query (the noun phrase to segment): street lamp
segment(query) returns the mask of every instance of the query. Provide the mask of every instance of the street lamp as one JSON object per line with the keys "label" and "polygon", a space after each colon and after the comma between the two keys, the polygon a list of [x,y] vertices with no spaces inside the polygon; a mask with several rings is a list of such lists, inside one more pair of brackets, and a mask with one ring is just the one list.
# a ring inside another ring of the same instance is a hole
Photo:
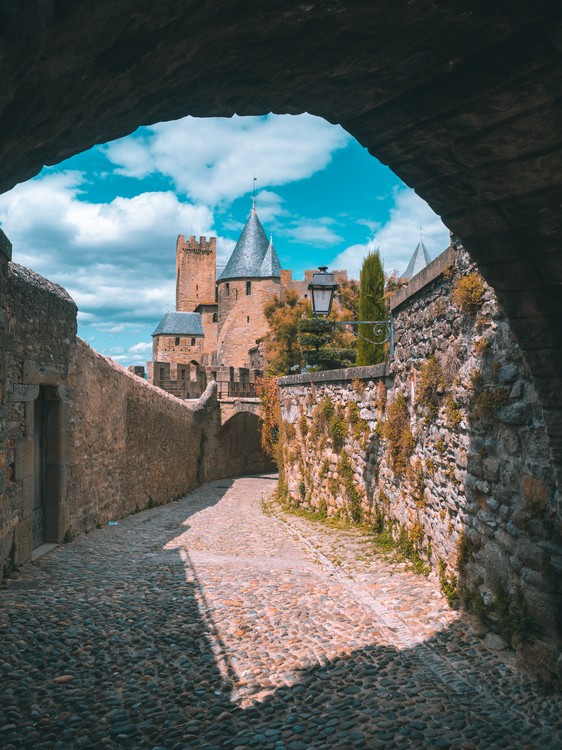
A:
{"label": "street lamp", "polygon": [[[308,287],[311,293],[312,299],[313,313],[314,317],[326,316],[330,313],[335,292],[339,287],[332,273],[327,271],[327,266],[320,266],[319,271],[315,272]],[[349,326],[354,335],[367,341],[372,344],[384,344],[390,341],[390,350],[389,355],[391,359],[394,352],[394,346],[392,322],[391,314],[388,320],[380,321],[326,321],[331,326]],[[366,337],[353,327],[372,326],[374,340]]]}
{"label": "street lamp", "polygon": [[326,316],[330,313],[335,290],[339,287],[332,273],[327,271],[327,266],[320,266],[318,271],[314,273],[308,288],[311,293],[313,312],[313,316]]}

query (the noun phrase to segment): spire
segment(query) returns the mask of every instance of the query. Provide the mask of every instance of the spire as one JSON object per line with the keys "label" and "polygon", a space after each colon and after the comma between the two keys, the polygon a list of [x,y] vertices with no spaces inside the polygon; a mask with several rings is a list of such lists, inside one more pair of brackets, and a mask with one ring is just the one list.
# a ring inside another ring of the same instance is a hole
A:
{"label": "spire", "polygon": [[259,273],[259,276],[263,278],[275,278],[281,276],[281,266],[275,249],[273,243],[273,239],[271,234],[269,244],[262,262]]}
{"label": "spire", "polygon": [[269,247],[267,238],[256,212],[253,208],[251,213],[236,245],[218,281],[223,281],[236,278],[259,278],[261,275],[260,271],[262,263]]}
{"label": "spire", "polygon": [[409,280],[411,279],[431,262],[431,258],[421,238],[421,227],[420,230],[420,240],[405,271],[401,276]]}
{"label": "spire", "polygon": [[251,213],[255,215],[255,187],[257,178],[256,178],[254,173],[252,187],[252,206]]}

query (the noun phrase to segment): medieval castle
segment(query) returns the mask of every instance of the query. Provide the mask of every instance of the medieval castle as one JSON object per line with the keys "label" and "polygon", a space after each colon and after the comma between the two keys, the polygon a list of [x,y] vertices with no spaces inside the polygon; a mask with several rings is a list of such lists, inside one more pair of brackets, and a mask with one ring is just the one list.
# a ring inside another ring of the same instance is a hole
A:
{"label": "medieval castle", "polygon": [[[315,270],[307,270],[303,281],[292,280],[292,271],[282,269],[272,239],[268,239],[253,206],[248,220],[224,269],[217,278],[216,255],[216,238],[178,236],[176,247],[176,311],[165,315],[153,332],[153,360],[147,363],[149,382],[186,397],[198,397],[211,378],[221,383],[225,373],[229,384],[234,378],[239,385],[238,392],[247,392],[254,377],[266,365],[259,343],[269,330],[263,308],[276,297],[282,297],[287,290],[295,290],[301,299],[308,298],[308,285]],[[334,271],[338,284],[347,280],[347,271]]]}
{"label": "medieval castle", "polygon": [[[304,280],[293,280],[291,270],[282,269],[272,239],[268,240],[253,204],[249,218],[225,267],[217,278],[216,238],[178,236],[176,247],[176,311],[165,315],[153,333],[153,359],[147,363],[148,381],[183,398],[198,398],[211,380],[217,381],[221,395],[252,395],[256,376],[262,373],[266,363],[260,343],[270,328],[264,311],[268,303],[290,290],[295,291],[301,300],[308,299],[308,287],[315,270],[306,270]],[[431,261],[421,238],[402,278],[410,279]],[[339,285],[348,280],[347,270],[332,271]]]}

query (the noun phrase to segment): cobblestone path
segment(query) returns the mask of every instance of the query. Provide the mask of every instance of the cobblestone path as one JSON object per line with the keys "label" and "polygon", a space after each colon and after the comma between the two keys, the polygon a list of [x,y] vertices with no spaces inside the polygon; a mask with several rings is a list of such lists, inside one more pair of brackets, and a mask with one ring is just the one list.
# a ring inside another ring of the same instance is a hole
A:
{"label": "cobblestone path", "polygon": [[407,748],[464,750],[498,748],[546,750],[562,747],[561,699],[542,692],[517,672],[501,640],[450,611],[431,582],[408,571],[404,565],[375,554],[367,536],[358,531],[338,531],[264,505],[275,487],[272,476],[209,483],[177,503],[141,512],[56,549],[25,568],[0,591],[0,744],[1,750],[99,748],[189,749],[238,748],[305,750],[309,748]]}

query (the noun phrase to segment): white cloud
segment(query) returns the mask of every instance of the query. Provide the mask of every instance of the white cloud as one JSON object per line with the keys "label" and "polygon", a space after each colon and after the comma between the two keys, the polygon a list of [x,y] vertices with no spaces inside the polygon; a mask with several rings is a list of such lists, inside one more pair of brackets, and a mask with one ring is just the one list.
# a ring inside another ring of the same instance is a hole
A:
{"label": "white cloud", "polygon": [[131,333],[131,322],[152,320],[175,303],[175,243],[178,232],[211,235],[213,216],[208,207],[181,201],[173,192],[147,192],[131,198],[117,197],[109,203],[93,203],[80,199],[85,179],[80,172],[46,173],[46,175],[19,185],[11,191],[0,196],[0,220],[14,247],[14,260],[32,268],[64,286],[80,308],[79,323],[97,327],[109,333],[124,331],[126,322]]}
{"label": "white cloud", "polygon": [[247,194],[252,190],[252,174],[257,176],[257,187],[281,185],[306,178],[327,166],[334,151],[347,145],[351,137],[341,128],[331,125],[321,118],[305,114],[296,117],[291,116],[239,117],[212,119],[187,117],[177,121],[158,124],[149,128],[150,134],[116,141],[104,147],[105,154],[117,167],[118,174],[139,178],[158,172],[172,178],[177,189],[197,201],[213,207]]}
{"label": "white cloud", "polygon": [[131,346],[128,350],[128,352],[133,354],[152,355],[152,343],[148,342],[140,342]]}
{"label": "white cloud", "polygon": [[389,220],[375,228],[374,235],[364,244],[356,244],[349,247],[334,258],[331,264],[333,268],[347,268],[351,278],[358,278],[363,260],[369,252],[379,249],[383,260],[385,271],[390,272],[396,269],[400,272],[404,271],[420,239],[420,227],[423,228],[423,240],[432,259],[445,250],[449,243],[449,231],[428,205],[412,189],[400,188],[394,191],[395,203],[389,214]]}
{"label": "white cloud", "polygon": [[281,233],[297,241],[319,247],[324,247],[341,243],[343,238],[331,229],[328,224],[332,223],[331,220],[318,219],[311,221],[304,221],[286,229]]}

